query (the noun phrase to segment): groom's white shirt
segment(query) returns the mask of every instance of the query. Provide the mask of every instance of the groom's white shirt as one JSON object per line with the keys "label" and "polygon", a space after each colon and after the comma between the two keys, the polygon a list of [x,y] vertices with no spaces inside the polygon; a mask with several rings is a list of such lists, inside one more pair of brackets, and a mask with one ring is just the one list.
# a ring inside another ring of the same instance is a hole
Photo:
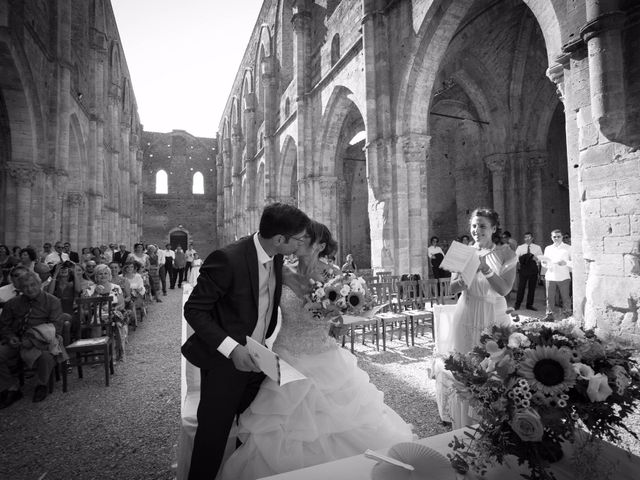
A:
{"label": "groom's white shirt", "polygon": [[[256,326],[251,337],[263,345],[267,324],[271,316],[273,304],[270,298],[275,290],[275,273],[270,277],[268,268],[264,265],[268,262],[271,262],[271,268],[273,268],[273,258],[266,253],[259,241],[257,232],[253,235],[253,239],[257,255],[258,271],[259,277],[258,281],[259,289],[258,318]],[[227,336],[216,349],[228,359],[232,351],[239,344],[232,338]],[[271,278],[273,284],[271,290],[271,296],[269,290],[269,282]]]}

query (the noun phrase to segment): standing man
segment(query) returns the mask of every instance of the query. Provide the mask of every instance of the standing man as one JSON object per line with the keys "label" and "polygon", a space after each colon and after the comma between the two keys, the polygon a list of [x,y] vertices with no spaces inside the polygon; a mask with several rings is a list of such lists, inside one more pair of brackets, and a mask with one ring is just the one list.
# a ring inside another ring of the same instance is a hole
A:
{"label": "standing man", "polygon": [[527,295],[526,308],[534,311],[538,310],[534,306],[534,298],[538,275],[540,260],[537,258],[542,255],[542,251],[541,247],[533,243],[533,234],[530,232],[525,232],[524,237],[524,243],[516,248],[516,255],[518,259],[518,282],[516,302],[514,306],[515,310],[519,310],[524,296],[525,289],[527,289]]}
{"label": "standing man", "polygon": [[51,270],[59,263],[70,260],[68,254],[63,251],[63,246],[62,242],[58,241],[54,245],[54,252],[50,253],[45,259],[45,263],[48,265]]}
{"label": "standing man", "polygon": [[557,229],[552,231],[551,236],[553,243],[545,248],[543,257],[542,264],[547,270],[545,275],[546,293],[546,321],[554,321],[553,315],[555,303],[556,292],[559,293],[562,305],[562,313],[565,315],[570,315],[572,310],[570,297],[571,283],[570,274],[572,265],[571,252],[570,246],[562,242],[562,232]]}
{"label": "standing man", "polygon": [[46,263],[45,260],[48,255],[52,253],[52,244],[49,242],[45,242],[43,245],[43,250],[40,254],[38,259],[40,263]]}
{"label": "standing man", "polygon": [[158,248],[157,253],[159,269],[159,275],[162,289],[163,293],[163,296],[167,296],[166,287],[166,276],[165,261],[166,257],[165,254],[165,250]]}
{"label": "standing man", "polygon": [[193,248],[193,244],[191,241],[188,248],[185,252],[186,261],[185,272],[184,277],[187,278],[192,265],[192,263],[194,259],[194,254],[198,252]]}
{"label": "standing man", "polygon": [[63,252],[67,254],[69,258],[69,260],[75,263],[79,263],[79,256],[78,252],[72,251],[70,242],[65,242],[63,246]]}
{"label": "standing man", "polygon": [[232,422],[253,400],[265,376],[255,364],[246,347],[246,337],[250,336],[261,344],[274,332],[282,284],[283,255],[295,253],[305,239],[309,219],[302,211],[290,205],[275,203],[264,208],[261,218],[258,232],[210,254],[201,267],[198,281],[184,308],[185,318],[195,332],[182,347],[183,354],[190,362],[201,369],[201,393],[197,416],[198,420],[190,467],[189,480],[211,479],[215,477],[221,463]]}
{"label": "standing man", "polygon": [[186,280],[185,270],[186,264],[186,256],[184,251],[180,245],[178,245],[175,252],[174,267],[175,274],[177,274],[178,280],[178,288],[181,288],[183,280]]}
{"label": "standing man", "polygon": [[124,244],[120,244],[119,249],[119,251],[114,254],[113,257],[112,261],[116,261],[116,262],[120,263],[121,267],[122,268],[126,262],[130,252],[126,250],[126,246]]}
{"label": "standing man", "polygon": [[165,258],[165,270],[167,275],[169,276],[170,288],[173,289],[175,288],[176,277],[176,273],[174,267],[175,252],[172,249],[170,243],[167,243],[164,250]]}

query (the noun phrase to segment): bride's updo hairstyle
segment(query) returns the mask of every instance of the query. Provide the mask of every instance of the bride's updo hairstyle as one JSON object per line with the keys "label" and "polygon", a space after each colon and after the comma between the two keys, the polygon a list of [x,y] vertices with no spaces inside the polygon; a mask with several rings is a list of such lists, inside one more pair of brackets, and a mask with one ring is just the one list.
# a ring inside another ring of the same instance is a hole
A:
{"label": "bride's updo hairstyle", "polygon": [[334,254],[337,250],[337,242],[334,240],[330,231],[324,224],[311,220],[307,228],[307,233],[310,238],[310,244],[319,243],[325,243],[325,248],[319,253],[319,257],[325,257]]}
{"label": "bride's updo hairstyle", "polygon": [[499,217],[498,213],[494,210],[486,207],[479,207],[474,210],[469,217],[470,221],[474,217],[483,217],[488,219],[492,226],[499,227]]}

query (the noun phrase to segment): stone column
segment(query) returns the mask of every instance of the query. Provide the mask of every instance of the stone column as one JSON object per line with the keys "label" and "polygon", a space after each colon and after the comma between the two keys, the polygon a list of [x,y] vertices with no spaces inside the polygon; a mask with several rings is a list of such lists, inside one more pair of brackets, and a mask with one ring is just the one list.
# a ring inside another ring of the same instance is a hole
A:
{"label": "stone column", "polygon": [[241,236],[238,232],[244,232],[243,225],[244,214],[242,206],[242,137],[239,125],[232,126],[231,149],[232,173],[233,220],[233,225],[236,236]]}
{"label": "stone column", "polygon": [[314,2],[310,0],[296,0],[294,6],[294,13],[292,17],[292,22],[294,33],[293,41],[295,70],[294,77],[296,84],[296,92],[295,97],[297,112],[296,124],[298,132],[297,151],[298,206],[307,212],[313,201],[310,195],[308,177],[312,171],[312,138],[308,132],[309,114],[306,94],[309,90],[310,81],[309,76],[311,45],[311,11]]}
{"label": "stone column", "polygon": [[216,214],[217,231],[220,241],[224,236],[225,197],[224,184],[224,172],[223,155],[219,152],[216,156],[216,193],[217,197]]}
{"label": "stone column", "polygon": [[339,216],[338,211],[338,195],[337,190],[338,180],[336,177],[328,176],[324,176],[319,179],[319,188],[322,201],[320,208],[318,217],[323,224],[324,222],[331,232],[337,234],[337,229],[338,225],[337,218]]}
{"label": "stone column", "polygon": [[35,182],[38,170],[36,166],[30,163],[14,162],[9,162],[7,166],[10,179],[15,183],[16,191],[16,209],[14,213],[16,220],[16,228],[15,243],[23,247],[31,243],[30,235],[31,215],[31,190]]}
{"label": "stone column", "polygon": [[504,178],[506,162],[506,154],[492,154],[484,158],[485,164],[490,171],[492,176],[493,194],[493,209],[498,212],[498,213],[502,219],[502,224],[506,224],[505,211]]}
{"label": "stone column", "polygon": [[263,58],[261,66],[262,83],[264,87],[264,156],[265,164],[264,171],[265,193],[265,199],[267,204],[272,203],[276,197],[276,167],[278,151],[275,145],[276,115],[277,108],[275,102],[277,97],[274,61],[274,56]]}
{"label": "stone column", "polygon": [[233,214],[232,187],[232,176],[231,153],[231,143],[229,138],[223,139],[222,153],[223,157],[224,173],[224,230],[223,243],[229,243],[233,240],[234,232],[231,225]]}
{"label": "stone column", "polygon": [[528,168],[531,180],[532,200],[529,211],[532,217],[531,219],[526,219],[531,221],[531,225],[537,244],[543,240],[544,230],[543,218],[542,171],[546,164],[548,156],[546,152],[531,152],[528,161]]}
{"label": "stone column", "polygon": [[[427,250],[428,244],[428,222],[423,222],[423,214],[422,210],[423,202],[422,186],[426,184],[426,165],[431,146],[431,137],[425,134],[411,133],[401,137],[403,158],[406,166],[407,186],[406,218],[408,227],[407,243],[408,247],[408,259],[399,259],[399,270],[396,274],[409,273],[419,273],[422,278],[427,278],[428,270],[427,262],[428,258]],[[399,217],[403,213],[399,211]],[[399,244],[404,243],[399,240]]]}
{"label": "stone column", "polygon": [[68,221],[66,229],[67,231],[65,236],[64,234],[65,239],[69,241],[76,249],[79,244],[79,207],[83,199],[83,193],[78,191],[71,191],[67,193],[67,205],[68,211],[67,215]]}

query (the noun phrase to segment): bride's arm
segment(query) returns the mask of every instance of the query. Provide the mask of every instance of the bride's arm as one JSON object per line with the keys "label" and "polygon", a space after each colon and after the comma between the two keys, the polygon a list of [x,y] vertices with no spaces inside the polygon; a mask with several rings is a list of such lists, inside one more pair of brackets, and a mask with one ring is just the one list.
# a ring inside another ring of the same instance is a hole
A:
{"label": "bride's arm", "polygon": [[465,290],[466,290],[467,286],[464,281],[462,275],[458,274],[460,273],[452,273],[451,282],[451,292],[452,294],[456,294]]}

